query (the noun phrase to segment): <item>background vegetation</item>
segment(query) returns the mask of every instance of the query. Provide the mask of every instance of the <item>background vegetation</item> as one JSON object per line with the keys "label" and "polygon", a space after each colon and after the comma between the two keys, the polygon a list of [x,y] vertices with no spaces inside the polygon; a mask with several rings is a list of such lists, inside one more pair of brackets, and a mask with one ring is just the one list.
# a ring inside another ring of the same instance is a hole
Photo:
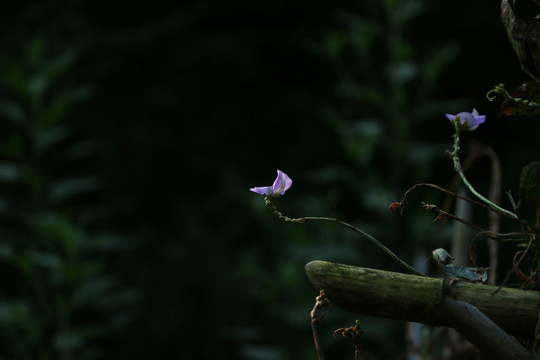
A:
{"label": "background vegetation", "polygon": [[[302,268],[309,260],[322,259],[384,269],[398,270],[380,251],[353,234],[329,224],[290,225],[279,222],[249,188],[272,183],[277,168],[292,176],[295,185],[277,205],[289,216],[321,215],[342,218],[375,236],[406,260],[428,268],[430,251],[448,241],[451,228],[434,226],[431,215],[413,204],[403,219],[387,210],[414,183],[427,181],[449,186],[454,174],[444,150],[451,147],[452,129],[444,114],[477,109],[488,116],[488,123],[469,137],[494,147],[503,162],[503,190],[516,190],[521,167],[534,159],[535,123],[528,119],[497,119],[498,104],[486,102],[484,94],[500,81],[513,89],[525,80],[500,22],[499,3],[489,1],[466,2],[409,0],[314,2],[249,2],[113,3],[84,1],[11,4],[1,13],[0,99],[0,358],[11,359],[172,359],[311,359],[315,357],[308,315],[318,291],[308,284]],[[379,359],[405,355],[404,323],[361,317],[330,308],[321,334],[329,359],[351,356],[352,345],[331,336],[334,329],[362,320],[366,352]],[[471,169],[471,181],[487,189],[489,162]],[[442,202],[441,195],[425,190],[416,201]]]}

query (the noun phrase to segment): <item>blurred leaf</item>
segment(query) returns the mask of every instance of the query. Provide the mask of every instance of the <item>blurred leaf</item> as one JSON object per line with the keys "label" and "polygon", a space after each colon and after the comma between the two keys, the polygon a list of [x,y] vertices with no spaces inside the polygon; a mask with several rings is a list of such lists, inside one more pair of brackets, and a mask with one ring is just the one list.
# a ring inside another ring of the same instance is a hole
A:
{"label": "blurred leaf", "polygon": [[107,304],[107,293],[114,289],[117,284],[117,280],[115,276],[106,275],[93,278],[89,278],[79,284],[76,288],[73,294],[73,304],[80,307],[84,305],[102,303]]}
{"label": "blurred leaf", "polygon": [[372,87],[359,85],[359,84],[351,82],[344,82],[339,84],[338,85],[338,95],[345,97],[343,98],[353,99],[358,102],[362,101],[373,106],[378,107],[384,106],[386,100],[380,90]]}
{"label": "blurred leaf", "polygon": [[536,201],[540,200],[540,161],[535,161],[530,163],[524,167],[521,173],[520,182],[520,199],[524,201]]}
{"label": "blurred leaf", "polygon": [[383,122],[377,119],[366,119],[354,122],[352,124],[346,123],[341,126],[340,134],[343,138],[343,144],[348,154],[353,159],[362,163],[368,163],[372,159],[375,149],[384,130],[384,126]]}
{"label": "blurred leaf", "polygon": [[62,260],[57,254],[42,252],[34,251],[29,253],[29,260],[33,267],[34,266],[42,267],[54,270],[59,270],[62,265]]}
{"label": "blurred leaf", "polygon": [[499,116],[521,115],[526,116],[539,115],[540,113],[540,96],[540,84],[532,81],[530,82],[526,82],[516,89],[512,95],[513,98],[518,98],[536,103],[537,104],[526,104],[521,101],[516,101],[509,99],[505,99],[501,105]]}
{"label": "blurred leaf", "polygon": [[70,147],[66,150],[66,154],[70,160],[80,160],[85,158],[89,156],[95,155],[97,152],[97,147],[95,142],[91,141],[86,141],[82,142],[79,142]]}
{"label": "blurred leaf", "polygon": [[27,97],[29,93],[28,85],[25,73],[21,63],[11,59],[0,59],[0,80],[2,84],[7,87],[7,89],[18,95],[22,97]]}
{"label": "blurred leaf", "polygon": [[384,36],[384,31],[378,23],[369,18],[345,13],[341,13],[338,18],[339,19],[349,26],[348,37],[346,45],[352,46],[354,51],[359,55],[362,55],[369,50],[378,37]]}
{"label": "blurred leaf", "polygon": [[35,104],[41,104],[43,100],[44,93],[49,85],[48,80],[43,73],[38,73],[30,76],[27,81],[27,88],[29,92],[30,97]]}
{"label": "blurred leaf", "polygon": [[76,332],[72,331],[66,332],[61,332],[55,335],[53,341],[55,348],[60,352],[69,352],[74,350],[82,345],[82,341]]}
{"label": "blurred leaf", "polygon": [[0,163],[0,182],[13,182],[17,181],[21,179],[23,174],[23,170],[21,165],[17,164],[4,163]]}
{"label": "blurred leaf", "polygon": [[45,130],[37,140],[37,146],[40,151],[45,151],[61,142],[69,137],[69,132],[66,126],[56,126],[46,130]]}
{"label": "blurred leaf", "polygon": [[400,27],[416,18],[421,14],[426,12],[426,5],[424,1],[412,0],[407,1],[403,0],[384,0],[383,3],[387,9],[387,12],[393,17],[395,21]]}
{"label": "blurred leaf", "polygon": [[[434,86],[439,84],[441,75],[446,66],[450,64],[458,56],[460,44],[456,42],[451,42],[442,46],[435,50],[432,56],[427,59],[423,65],[423,69],[420,72],[421,81],[420,86],[420,91],[426,96],[430,93]],[[423,106],[432,106],[432,100],[427,104],[423,104]]]}
{"label": "blurred leaf", "polygon": [[24,156],[25,146],[23,138],[18,134],[12,133],[10,137],[7,141],[0,142],[0,155],[10,159],[18,159]]}
{"label": "blurred leaf", "polygon": [[41,128],[46,129],[56,124],[63,119],[72,105],[82,102],[91,98],[96,90],[91,86],[81,86],[53,94],[52,99],[48,102],[47,106],[40,115],[38,122]]}
{"label": "blurred leaf", "polygon": [[76,226],[70,221],[64,217],[53,214],[47,214],[45,215],[41,215],[33,221],[38,227],[43,237],[53,243],[57,244],[67,258],[78,256],[77,255],[82,252],[82,242],[83,234],[81,229]]}
{"label": "blurred leaf", "polygon": [[96,178],[92,177],[86,178],[76,178],[58,181],[50,185],[49,193],[52,201],[62,201],[74,196],[78,195],[82,193],[86,193],[97,190],[97,182]]}
{"label": "blurred leaf", "polygon": [[14,255],[13,245],[12,247],[12,245],[5,242],[1,242],[3,243],[0,243],[0,259],[6,260],[10,261],[9,260],[13,259]]}
{"label": "blurred leaf", "polygon": [[56,53],[52,56],[46,58],[46,60],[42,62],[41,66],[38,71],[43,72],[46,76],[48,80],[52,84],[59,77],[67,73],[73,64],[76,59],[76,53],[71,49],[65,51],[61,53]]}
{"label": "blurred leaf", "polygon": [[26,116],[24,110],[20,105],[15,102],[7,100],[0,99],[0,115],[11,121],[12,123],[17,124],[22,124]]}
{"label": "blurred leaf", "polygon": [[114,310],[126,307],[126,305],[134,302],[140,298],[140,293],[133,289],[126,289],[119,291],[117,286],[105,295],[98,298],[93,301],[94,304],[98,306],[102,309],[110,310]]}
{"label": "blurred leaf", "polygon": [[63,52],[52,55],[47,54],[48,50],[48,43],[41,37],[35,37],[28,45],[26,51],[26,61],[30,68],[29,71],[31,75],[28,78],[28,87],[30,95],[35,101],[41,102],[44,94],[58,78],[60,76],[66,73],[73,63],[75,59],[75,54],[71,49]]}
{"label": "blurred leaf", "polygon": [[388,64],[385,68],[385,72],[389,80],[397,84],[402,85],[413,79],[418,73],[419,68],[415,63],[408,61],[401,61]]}
{"label": "blurred leaf", "polygon": [[273,346],[258,344],[246,344],[241,347],[240,352],[242,358],[250,359],[255,360],[276,360],[284,358],[284,352],[282,347],[277,346]]}
{"label": "blurred leaf", "polygon": [[106,234],[96,236],[92,237],[91,241],[86,241],[82,243],[85,249],[105,253],[112,253],[132,249],[134,245],[131,239],[122,237],[118,235]]}
{"label": "blurred leaf", "polygon": [[29,304],[26,300],[5,300],[0,303],[0,321],[3,323],[24,323],[28,317],[31,312]]}
{"label": "blurred leaf", "polygon": [[346,34],[341,32],[333,32],[335,33],[330,33],[323,35],[323,39],[320,47],[322,54],[329,57],[329,58],[333,58],[339,56],[342,52],[348,42],[348,38]]}
{"label": "blurred leaf", "polygon": [[25,54],[26,59],[26,63],[33,67],[33,68],[37,69],[43,66],[43,62],[45,55],[45,48],[46,48],[44,39],[41,37],[35,37],[26,44]]}

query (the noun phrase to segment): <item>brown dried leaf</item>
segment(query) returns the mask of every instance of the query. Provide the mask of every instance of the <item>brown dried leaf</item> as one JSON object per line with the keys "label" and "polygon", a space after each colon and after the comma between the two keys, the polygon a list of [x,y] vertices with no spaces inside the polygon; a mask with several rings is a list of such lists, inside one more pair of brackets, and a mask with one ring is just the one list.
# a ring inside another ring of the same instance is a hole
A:
{"label": "brown dried leaf", "polygon": [[529,21],[528,27],[527,38],[527,44],[529,53],[534,63],[536,69],[540,74],[540,19],[534,18]]}
{"label": "brown dried leaf", "polygon": [[524,20],[516,18],[513,10],[508,0],[503,0],[501,4],[501,19],[510,42],[516,53],[521,64],[523,64],[527,57],[527,48],[526,44],[527,34],[527,24]]}

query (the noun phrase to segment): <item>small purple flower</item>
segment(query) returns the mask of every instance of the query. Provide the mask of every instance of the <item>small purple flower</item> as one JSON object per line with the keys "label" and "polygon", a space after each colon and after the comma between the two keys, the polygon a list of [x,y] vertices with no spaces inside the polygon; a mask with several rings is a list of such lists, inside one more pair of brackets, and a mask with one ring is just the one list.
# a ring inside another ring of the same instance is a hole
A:
{"label": "small purple flower", "polygon": [[460,121],[459,125],[459,129],[463,131],[472,131],[476,129],[480,124],[484,123],[486,119],[486,115],[480,115],[476,109],[471,112],[462,112],[456,115],[448,114],[444,114],[453,124],[456,118]]}
{"label": "small purple flower", "polygon": [[272,197],[276,197],[282,195],[291,187],[292,183],[292,179],[287,176],[283,171],[277,170],[277,176],[272,186],[258,187],[251,188],[250,191],[263,195],[271,196]]}

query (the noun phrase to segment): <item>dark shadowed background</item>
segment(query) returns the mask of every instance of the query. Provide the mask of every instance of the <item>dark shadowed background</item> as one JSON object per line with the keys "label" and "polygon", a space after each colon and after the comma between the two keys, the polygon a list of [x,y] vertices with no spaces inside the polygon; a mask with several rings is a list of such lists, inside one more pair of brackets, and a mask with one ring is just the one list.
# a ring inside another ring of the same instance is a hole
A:
{"label": "dark shadowed background", "polygon": [[[288,216],[329,216],[346,220],[375,236],[405,260],[440,276],[429,260],[431,250],[450,242],[451,224],[437,225],[419,202],[443,203],[443,195],[425,189],[413,196],[405,217],[390,213],[387,206],[417,182],[433,182],[448,188],[455,174],[444,151],[452,146],[452,127],[443,114],[477,109],[488,116],[488,123],[464,138],[464,152],[472,139],[495,148],[503,164],[503,190],[516,190],[521,167],[534,159],[535,123],[530,119],[497,119],[500,100],[489,103],[484,94],[501,81],[511,90],[526,80],[501,25],[498,1],[463,2],[410,0],[313,2],[298,1],[164,2],[110,2],[81,0],[68,2],[38,2],[8,6],[1,12],[0,95],[0,359],[315,359],[308,316],[318,291],[308,284],[303,267],[310,260],[321,259],[396,271],[402,271],[378,249],[355,234],[329,223],[293,225],[280,222],[249,187],[272,184],[277,168],[291,176],[295,184],[276,204]],[[372,358],[401,358],[406,355],[405,324],[347,313],[335,307],[328,309],[321,330],[322,346],[329,359],[352,357],[352,346],[346,339],[332,338],[333,329],[363,322],[365,352]],[[484,192],[489,184],[489,162],[479,161],[470,172],[471,180]],[[483,213],[476,220],[483,225]]]}

